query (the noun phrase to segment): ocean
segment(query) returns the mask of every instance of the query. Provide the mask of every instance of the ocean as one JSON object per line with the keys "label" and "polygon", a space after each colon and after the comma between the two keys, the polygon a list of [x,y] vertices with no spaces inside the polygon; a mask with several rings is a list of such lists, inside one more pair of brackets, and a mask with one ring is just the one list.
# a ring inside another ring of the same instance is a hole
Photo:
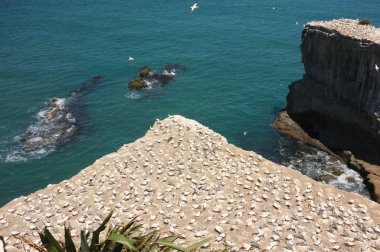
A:
{"label": "ocean", "polygon": [[[192,13],[187,12],[193,2],[181,0],[154,1],[150,0],[78,1],[0,0],[0,206],[17,197],[31,193],[50,184],[57,183],[72,176],[104,155],[115,151],[123,145],[142,137],[157,118],[163,119],[169,115],[179,114],[194,119],[226,137],[229,142],[246,150],[252,150],[270,160],[292,166],[313,178],[318,178],[323,172],[324,167],[331,166],[341,168],[345,172],[331,183],[341,188],[367,195],[360,176],[324,153],[308,147],[282,136],[272,127],[272,123],[279,110],[286,106],[286,97],[290,83],[301,78],[304,72],[300,54],[301,32],[305,23],[314,20],[328,20],[342,17],[356,19],[369,18],[375,26],[380,26],[380,4],[378,0],[347,1],[327,0],[306,1],[302,0],[269,0],[265,1],[243,0],[230,1],[224,0],[199,1],[199,8]],[[140,67],[146,66],[160,73],[169,63],[178,66],[174,80],[163,86],[157,86],[141,91],[130,91],[127,83],[137,75]],[[49,102],[54,97],[58,98],[60,110],[71,116],[76,132],[68,137],[59,137],[60,125],[52,130],[48,122]],[[41,143],[47,135],[52,140],[37,149],[35,145],[25,148],[25,142]],[[349,183],[344,179],[348,176],[355,177],[355,183]],[[92,84],[94,76],[103,76],[99,82]],[[127,60],[131,56],[135,61]]]}

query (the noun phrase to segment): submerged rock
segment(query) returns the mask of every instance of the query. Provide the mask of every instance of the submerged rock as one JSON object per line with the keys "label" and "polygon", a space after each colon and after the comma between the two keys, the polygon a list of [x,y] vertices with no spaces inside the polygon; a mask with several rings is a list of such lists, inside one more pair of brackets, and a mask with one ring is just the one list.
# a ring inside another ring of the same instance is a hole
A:
{"label": "submerged rock", "polygon": [[17,154],[29,157],[41,157],[51,152],[60,146],[71,140],[77,133],[79,129],[78,117],[77,104],[79,98],[87,93],[91,87],[99,82],[103,78],[99,75],[93,77],[87,82],[83,84],[77,89],[72,91],[68,97],[55,97],[50,99],[47,103],[47,107],[43,108],[36,116],[36,122],[28,127],[24,134],[17,138],[20,144],[21,151],[17,151]]}

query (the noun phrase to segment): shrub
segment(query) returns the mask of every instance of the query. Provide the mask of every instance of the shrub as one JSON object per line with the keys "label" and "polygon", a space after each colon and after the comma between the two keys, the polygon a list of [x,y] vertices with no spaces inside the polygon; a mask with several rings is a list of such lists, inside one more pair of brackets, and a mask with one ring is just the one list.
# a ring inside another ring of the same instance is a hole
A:
{"label": "shrub", "polygon": [[142,233],[140,229],[142,225],[137,223],[136,218],[133,219],[123,227],[109,228],[106,237],[104,241],[100,241],[100,233],[106,229],[106,226],[112,216],[113,210],[111,213],[105,218],[101,224],[95,231],[89,232],[82,230],[80,234],[80,246],[74,244],[69,227],[64,227],[64,241],[58,241],[45,226],[43,231],[39,232],[40,238],[42,244],[35,244],[28,240],[22,237],[19,237],[20,240],[40,252],[119,252],[123,251],[127,252],[134,251],[147,252],[164,251],[166,252],[171,251],[190,252],[197,251],[204,244],[212,239],[208,238],[186,247],[183,247],[174,241],[180,237],[180,235],[161,237],[160,232],[157,230],[150,231],[149,233]]}

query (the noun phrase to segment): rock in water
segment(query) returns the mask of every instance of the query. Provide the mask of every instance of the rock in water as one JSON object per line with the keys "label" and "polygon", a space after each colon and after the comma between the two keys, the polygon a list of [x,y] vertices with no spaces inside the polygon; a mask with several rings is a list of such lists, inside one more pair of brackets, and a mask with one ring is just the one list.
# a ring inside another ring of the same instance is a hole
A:
{"label": "rock in water", "polygon": [[140,89],[146,88],[148,87],[147,82],[145,82],[143,78],[139,77],[137,77],[137,78],[133,80],[128,83],[128,87],[131,89],[139,90]]}
{"label": "rock in water", "polygon": [[151,72],[149,68],[146,66],[142,67],[139,69],[139,74],[141,78],[143,78],[147,77],[150,73]]}
{"label": "rock in water", "polygon": [[83,84],[77,89],[72,91],[69,96],[64,98],[54,97],[47,102],[47,107],[43,108],[36,116],[36,122],[28,127],[24,134],[17,138],[20,144],[20,149],[16,154],[30,158],[30,157],[37,158],[42,157],[56,149],[57,147],[62,145],[71,140],[74,135],[78,132],[79,126],[77,119],[78,115],[76,108],[77,103],[79,98],[87,93],[93,85],[98,83],[103,78],[99,75],[93,77],[87,82]]}
{"label": "rock in water", "polygon": [[174,65],[166,65],[161,73],[151,71],[150,67],[144,66],[139,69],[139,76],[136,77],[128,83],[128,88],[135,90],[139,90],[147,88],[150,88],[154,86],[162,86],[173,80],[178,71],[183,69],[180,65],[176,64],[172,64]]}

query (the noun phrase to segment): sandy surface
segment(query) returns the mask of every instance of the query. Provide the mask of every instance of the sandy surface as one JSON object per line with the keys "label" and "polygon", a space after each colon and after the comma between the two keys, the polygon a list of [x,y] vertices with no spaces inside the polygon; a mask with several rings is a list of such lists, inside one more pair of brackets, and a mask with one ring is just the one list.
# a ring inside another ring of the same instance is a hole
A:
{"label": "sandy surface", "polygon": [[375,27],[371,25],[358,25],[359,20],[345,19],[335,19],[337,20],[325,21],[315,21],[307,23],[306,26],[313,27],[319,27],[337,32],[344,36],[347,36],[355,39],[360,40],[370,41],[374,43],[380,44],[380,29]]}
{"label": "sandy surface", "polygon": [[63,234],[63,223],[69,224],[77,236],[82,228],[96,228],[99,222],[115,207],[115,213],[111,221],[115,225],[119,225],[138,215],[146,229],[159,227],[164,233],[179,233],[188,238],[182,242],[189,243],[211,236],[215,238],[206,249],[228,247],[230,251],[375,251],[380,249],[380,205],[359,195],[339,190],[331,186],[316,182],[294,170],[273,163],[252,152],[245,151],[227,143],[225,138],[194,121],[178,116],[174,116],[156,123],[143,138],[122,147],[116,152],[103,157],[73,177],[56,185],[51,185],[26,197],[17,198],[0,209],[0,233],[5,236],[9,251],[19,251],[22,247],[14,235],[27,235],[32,240],[38,241],[37,230],[47,225],[53,233]]}

